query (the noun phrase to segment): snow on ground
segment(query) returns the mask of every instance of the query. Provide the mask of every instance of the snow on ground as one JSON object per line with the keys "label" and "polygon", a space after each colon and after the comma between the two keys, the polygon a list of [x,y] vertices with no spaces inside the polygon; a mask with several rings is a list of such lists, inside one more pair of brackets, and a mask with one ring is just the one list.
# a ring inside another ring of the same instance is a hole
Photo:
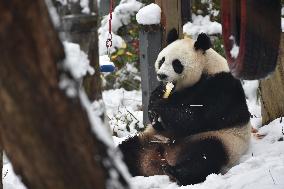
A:
{"label": "snow on ground", "polygon": [[158,24],[160,23],[161,15],[161,9],[157,4],[151,3],[151,4],[144,7],[140,9],[136,15],[136,19],[139,24],[145,25],[149,25]]}
{"label": "snow on ground", "polygon": [[174,183],[170,182],[167,176],[138,177],[131,178],[131,182],[135,189],[148,189],[152,188],[159,189],[175,189],[179,188],[186,189],[250,189],[254,188],[261,189],[284,189],[284,142],[279,140],[283,140],[282,127],[284,126],[284,122],[280,123],[280,119],[277,119],[268,125],[261,128],[259,133],[264,133],[268,135],[261,140],[252,138],[252,143],[250,149],[243,157],[240,163],[232,168],[224,175],[218,174],[212,174],[208,176],[205,182],[198,184],[179,187]]}
{"label": "snow on ground", "polygon": [[118,141],[122,141],[118,138],[128,137],[127,136],[136,134],[138,130],[144,129],[143,123],[142,100],[142,96],[141,91],[127,91],[123,89],[117,89],[115,90],[109,90],[103,92],[103,99],[105,103],[107,116],[110,120],[109,122],[114,135],[118,137],[114,137],[115,142]]}
{"label": "snow on ground", "polygon": [[183,28],[183,32],[186,34],[191,36],[195,38],[196,37],[201,33],[205,33],[209,35],[220,34],[222,33],[222,28],[221,24],[215,21],[210,21],[210,19],[209,15],[205,16],[192,14],[192,18],[193,22],[189,22],[184,25]]}

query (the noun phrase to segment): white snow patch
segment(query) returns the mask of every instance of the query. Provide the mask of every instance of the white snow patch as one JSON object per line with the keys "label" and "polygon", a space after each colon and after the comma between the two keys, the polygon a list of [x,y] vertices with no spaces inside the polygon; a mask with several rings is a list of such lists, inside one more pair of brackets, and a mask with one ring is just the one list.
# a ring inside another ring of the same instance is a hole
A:
{"label": "white snow patch", "polygon": [[106,65],[110,65],[115,66],[113,62],[112,63],[108,55],[102,55],[100,56],[99,57],[99,63],[101,66]]}
{"label": "white snow patch", "polygon": [[170,181],[168,176],[156,175],[155,176],[145,177],[140,176],[134,177],[130,179],[130,183],[132,187],[132,188],[137,189],[173,189],[178,188],[178,186],[177,184]]}
{"label": "white snow patch", "polygon": [[[89,63],[88,56],[82,51],[81,50],[79,45],[74,43],[73,43],[65,41],[63,43],[65,50],[66,57],[64,61],[63,68],[69,71],[75,79],[76,80],[80,80],[88,73],[91,75],[93,75],[95,71],[93,67],[91,67]],[[72,79],[68,78],[68,76],[64,74],[63,73],[60,77],[59,86],[62,90],[65,90],[67,96],[73,98],[77,96],[78,92],[76,84]]]}
{"label": "white snow patch", "polygon": [[161,19],[161,9],[157,4],[151,3],[151,4],[144,7],[140,9],[136,15],[136,19],[138,23],[144,25],[148,25],[159,24]]}
{"label": "white snow patch", "polygon": [[[140,130],[144,128],[143,121],[143,113],[141,109],[142,103],[142,95],[141,91],[127,91],[123,89],[117,89],[115,90],[109,90],[103,92],[103,99],[105,103],[106,107],[106,113],[108,117],[111,128],[114,134],[115,134],[120,138],[135,134]],[[114,138],[116,141],[120,141],[120,139]]]}
{"label": "white snow patch", "polygon": [[[110,49],[110,53],[116,52],[116,48],[120,48],[124,46],[125,46],[125,42],[121,37],[116,34],[119,28],[130,23],[131,19],[130,21],[131,16],[134,16],[137,11],[143,6],[143,4],[135,0],[122,0],[118,6],[116,6],[112,15],[112,46]],[[109,21],[110,15],[106,15],[101,22],[101,26],[98,31],[99,35],[99,53],[100,55],[104,55],[108,53],[106,45],[106,41],[109,36],[109,27],[108,23]]]}
{"label": "white snow patch", "polygon": [[14,171],[12,165],[9,161],[5,154],[3,157],[3,167],[2,171],[3,187],[5,189],[26,189],[26,188],[22,182],[21,183],[20,177],[17,176]]}
{"label": "white snow patch", "polygon": [[250,120],[252,125],[254,128],[258,128],[262,126],[261,107],[260,100],[261,99],[257,97],[259,82],[258,80],[248,81],[249,80],[244,80],[242,85],[244,89],[247,100],[247,104],[250,112],[252,116]]}
{"label": "white snow patch", "polygon": [[90,0],[80,0],[80,5],[82,9],[82,13],[89,14],[90,14],[89,1]]}
{"label": "white snow patch", "polygon": [[239,47],[234,43],[232,48],[230,52],[230,53],[233,58],[237,58],[237,57],[239,53]]}
{"label": "white snow patch", "polygon": [[121,88],[122,89],[111,90],[103,91],[103,99],[105,103],[108,115],[113,116],[119,112],[121,107],[122,108],[124,107],[126,108],[134,111],[139,109],[139,105],[140,107],[142,104],[142,92],[140,91],[127,91]]}
{"label": "white snow patch", "polygon": [[231,57],[233,58],[237,58],[237,57],[239,53],[239,46],[235,43],[235,39],[234,36],[230,36],[230,38],[229,39],[233,41],[233,45],[231,50],[230,51]]}
{"label": "white snow patch", "polygon": [[222,32],[222,28],[221,24],[215,21],[210,21],[210,19],[209,15],[203,17],[202,15],[197,15],[193,14],[192,17],[193,22],[189,22],[184,25],[183,28],[183,32],[188,35],[193,36],[191,37],[195,38],[201,33],[205,33],[209,35],[217,34],[221,34]]}
{"label": "white snow patch", "polygon": [[81,50],[79,45],[78,44],[65,41],[63,43],[65,49],[66,57],[64,65],[65,67],[66,68],[70,70],[75,79],[79,79],[86,75],[88,73],[92,75],[93,75],[95,71],[93,67],[91,67],[89,63],[88,56],[82,51]]}

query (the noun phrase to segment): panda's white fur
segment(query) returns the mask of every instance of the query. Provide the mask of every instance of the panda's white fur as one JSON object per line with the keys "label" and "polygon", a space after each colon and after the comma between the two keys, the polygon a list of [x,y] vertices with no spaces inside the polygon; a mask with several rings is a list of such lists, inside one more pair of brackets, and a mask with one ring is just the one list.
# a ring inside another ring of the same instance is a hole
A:
{"label": "panda's white fur", "polygon": [[[194,43],[195,41],[189,38],[178,40],[169,45],[160,52],[157,59],[155,63],[155,67],[157,74],[167,74],[169,82],[176,81],[177,83],[176,89],[178,90],[182,88],[190,86],[194,84],[199,81],[202,73],[206,73],[210,75],[215,74],[221,72],[229,72],[229,68],[227,62],[224,58],[211,48],[207,50],[205,54],[200,50],[196,51],[194,48]],[[175,73],[171,64],[174,59],[179,59],[183,64],[185,69],[182,74]],[[159,69],[159,61],[165,56],[165,61]]]}
{"label": "panda's white fur", "polygon": [[228,172],[226,171],[233,166],[238,163],[238,161],[242,155],[246,152],[249,146],[251,134],[250,135],[251,128],[251,124],[247,123],[245,126],[227,129],[224,129],[216,131],[212,131],[201,133],[188,137],[187,140],[192,141],[214,137],[220,139],[225,147],[226,150],[228,154],[228,159],[229,161],[226,166],[222,168],[222,173]]}

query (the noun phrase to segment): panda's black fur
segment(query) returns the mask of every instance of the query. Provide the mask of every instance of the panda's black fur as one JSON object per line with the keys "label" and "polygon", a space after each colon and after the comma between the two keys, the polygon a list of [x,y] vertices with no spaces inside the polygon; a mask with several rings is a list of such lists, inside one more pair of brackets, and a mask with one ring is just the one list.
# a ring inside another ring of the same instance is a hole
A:
{"label": "panda's black fur", "polygon": [[198,83],[190,87],[188,87],[180,91],[175,92],[167,99],[162,98],[165,87],[162,83],[151,94],[149,107],[150,113],[149,117],[154,119],[151,113],[153,112],[161,117],[162,123],[158,124],[164,128],[156,128],[160,130],[164,129],[177,136],[186,136],[206,131],[211,131],[233,127],[247,123],[250,119],[250,115],[246,104],[245,97],[240,81],[234,78],[230,73],[223,72],[213,76],[203,75],[202,76]]}
{"label": "panda's black fur", "polygon": [[[129,169],[130,173],[134,176],[143,175],[141,176],[161,175],[165,174],[181,185],[194,184],[204,181],[209,174],[223,172],[235,163],[243,152],[245,148],[240,147],[248,144],[250,115],[246,103],[244,91],[239,80],[235,79],[230,72],[224,72],[213,74],[209,74],[203,73],[198,81],[192,85],[176,90],[166,99],[162,97],[165,91],[165,84],[162,83],[151,93],[149,105],[149,118],[152,124],[142,133],[126,140],[119,147],[124,155],[124,159]],[[194,48],[206,53],[211,43],[206,42],[207,36],[202,34],[195,43]],[[183,70],[182,65],[175,64],[180,68],[174,69],[177,73]],[[165,61],[164,56],[161,63],[157,59],[159,69]],[[237,140],[237,145],[233,142]]]}

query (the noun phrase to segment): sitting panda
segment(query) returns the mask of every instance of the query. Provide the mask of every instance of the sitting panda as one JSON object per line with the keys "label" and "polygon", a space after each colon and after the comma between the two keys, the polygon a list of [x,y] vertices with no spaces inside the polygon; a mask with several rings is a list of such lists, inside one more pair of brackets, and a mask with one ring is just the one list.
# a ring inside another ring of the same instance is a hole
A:
{"label": "sitting panda", "polygon": [[[120,144],[119,147],[124,155],[124,159],[132,176],[138,176],[167,175],[180,185],[185,185],[198,183],[204,181],[209,174],[214,173],[224,173],[238,161],[243,153],[247,150],[250,142],[250,114],[247,106],[244,92],[241,84],[239,80],[233,77],[229,70],[226,60],[211,48],[210,38],[203,33],[198,36],[197,40],[187,39],[175,40],[159,53],[155,66],[158,78],[162,82],[151,94],[149,105],[149,117],[152,124],[148,125],[145,131],[136,136],[130,138]],[[171,94],[168,98],[162,98],[165,91],[165,83],[172,82],[175,86]]]}

